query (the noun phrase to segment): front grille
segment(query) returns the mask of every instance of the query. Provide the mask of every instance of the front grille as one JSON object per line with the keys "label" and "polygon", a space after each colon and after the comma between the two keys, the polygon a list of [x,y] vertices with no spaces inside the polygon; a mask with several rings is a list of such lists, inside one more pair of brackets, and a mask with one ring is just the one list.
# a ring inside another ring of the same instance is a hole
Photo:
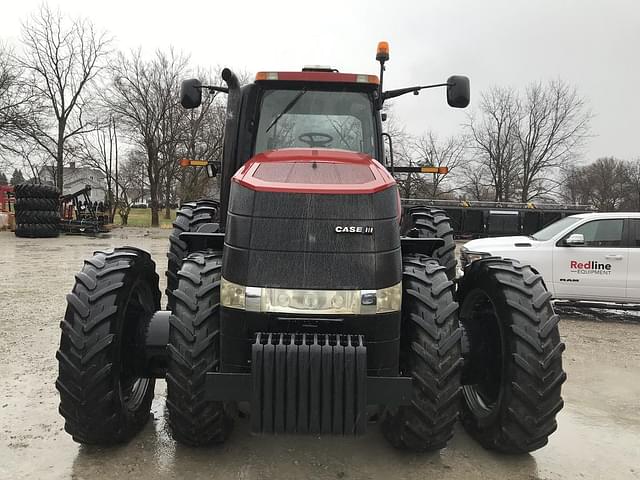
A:
{"label": "front grille", "polygon": [[[223,277],[235,284],[290,289],[316,289],[349,290],[386,288],[401,281],[401,260],[400,239],[397,212],[396,187],[371,194],[325,194],[254,191],[234,183],[231,188],[232,193],[227,220],[223,272]],[[351,227],[373,228],[370,234],[344,233]]]}

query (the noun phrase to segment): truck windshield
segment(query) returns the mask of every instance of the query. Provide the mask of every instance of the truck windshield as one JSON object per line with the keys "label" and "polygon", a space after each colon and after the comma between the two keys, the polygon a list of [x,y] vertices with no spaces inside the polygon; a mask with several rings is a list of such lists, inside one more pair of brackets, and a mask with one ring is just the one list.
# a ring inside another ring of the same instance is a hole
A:
{"label": "truck windshield", "polygon": [[263,94],[255,146],[255,153],[280,148],[332,148],[364,153],[374,157],[374,113],[372,99],[367,93],[351,91],[325,91],[294,89],[266,90]]}
{"label": "truck windshield", "polygon": [[580,218],[574,217],[566,217],[551,224],[530,236],[537,241],[545,241],[549,240],[570,226],[574,224],[580,220]]}

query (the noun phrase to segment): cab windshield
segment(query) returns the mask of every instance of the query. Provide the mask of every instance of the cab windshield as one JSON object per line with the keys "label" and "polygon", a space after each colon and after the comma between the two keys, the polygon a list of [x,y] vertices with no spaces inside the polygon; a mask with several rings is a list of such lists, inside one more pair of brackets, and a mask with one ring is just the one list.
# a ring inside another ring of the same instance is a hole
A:
{"label": "cab windshield", "polygon": [[364,153],[374,157],[374,111],[371,97],[366,92],[345,91],[324,91],[296,89],[268,90],[263,93],[255,149],[255,154],[268,150],[284,148],[332,148]]}
{"label": "cab windshield", "polygon": [[580,218],[574,217],[566,217],[551,224],[539,231],[530,236],[537,241],[545,241],[549,240],[559,233],[580,220]]}

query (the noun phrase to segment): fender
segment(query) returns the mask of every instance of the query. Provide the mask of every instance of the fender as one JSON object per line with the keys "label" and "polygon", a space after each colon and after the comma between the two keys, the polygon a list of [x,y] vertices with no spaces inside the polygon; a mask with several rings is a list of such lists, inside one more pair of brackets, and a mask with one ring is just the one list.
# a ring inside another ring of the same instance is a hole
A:
{"label": "fender", "polygon": [[187,243],[187,251],[190,252],[205,250],[210,249],[219,251],[223,250],[225,236],[224,232],[184,232],[179,235],[179,239]]}
{"label": "fender", "polygon": [[403,255],[412,253],[423,254],[428,256],[432,256],[433,252],[444,245],[444,240],[440,238],[423,238],[405,237],[401,237],[401,250]]}

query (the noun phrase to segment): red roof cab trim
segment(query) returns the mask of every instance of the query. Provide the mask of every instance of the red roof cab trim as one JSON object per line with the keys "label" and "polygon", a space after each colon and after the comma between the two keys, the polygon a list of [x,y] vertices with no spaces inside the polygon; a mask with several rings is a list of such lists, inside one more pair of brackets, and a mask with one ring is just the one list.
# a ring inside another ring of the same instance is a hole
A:
{"label": "red roof cab trim", "polygon": [[[272,192],[331,194],[373,194],[396,185],[396,181],[381,164],[367,155],[348,151],[332,149],[282,149],[263,152],[253,157],[233,176],[232,181],[255,191]],[[292,183],[285,180],[281,182],[261,180],[254,175],[261,164],[269,162],[290,163],[332,163],[351,164],[358,167],[365,167],[370,169],[373,179],[369,182],[348,184],[312,183]]]}
{"label": "red roof cab trim", "polygon": [[[256,75],[256,81],[296,81],[319,82],[347,83],[364,84],[373,84],[378,85],[379,81],[378,77],[374,75],[331,72],[305,71],[301,72],[258,72]],[[277,78],[270,78],[277,76]]]}

